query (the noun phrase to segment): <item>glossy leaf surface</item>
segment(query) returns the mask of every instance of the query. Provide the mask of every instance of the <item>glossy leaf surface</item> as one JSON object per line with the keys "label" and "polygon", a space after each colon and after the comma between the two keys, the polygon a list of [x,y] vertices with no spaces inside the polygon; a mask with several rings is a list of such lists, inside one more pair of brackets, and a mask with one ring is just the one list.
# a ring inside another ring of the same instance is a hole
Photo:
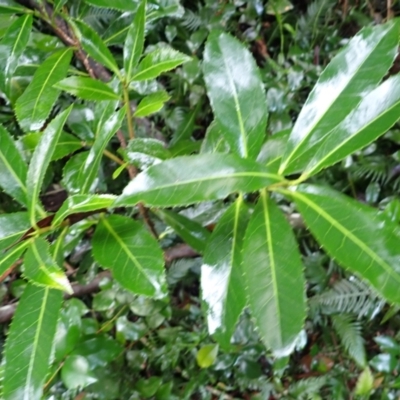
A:
{"label": "glossy leaf surface", "polygon": [[114,205],[134,205],[141,201],[154,206],[171,206],[186,205],[201,201],[220,199],[231,193],[240,191],[249,192],[268,186],[281,180],[279,176],[269,173],[268,169],[253,161],[242,159],[233,155],[209,154],[201,154],[201,155],[178,157],[153,166],[142,172],[132,181],[128,185],[117,199]]}
{"label": "glossy leaf surface", "polygon": [[5,249],[17,240],[21,236],[30,228],[29,216],[27,212],[19,212],[15,213],[1,214],[0,217],[0,252]]}
{"label": "glossy leaf surface", "polygon": [[243,247],[243,269],[247,284],[247,294],[250,306],[250,310],[262,339],[267,347],[279,358],[290,354],[294,349],[298,335],[303,327],[306,314],[305,291],[305,282],[300,254],[290,225],[273,200],[269,198],[267,192],[263,191],[253,213],[247,229]]}
{"label": "glossy leaf surface", "polygon": [[144,227],[142,224],[134,221],[130,218],[116,215],[112,215],[101,219],[96,229],[93,239],[93,254],[97,262],[104,267],[110,268],[115,279],[125,288],[136,294],[141,294],[151,297],[160,298],[165,297],[167,292],[163,267],[164,261],[162,252],[157,242]]}
{"label": "glossy leaf surface", "polygon": [[14,198],[23,205],[27,205],[27,200],[26,196],[27,192],[26,184],[27,166],[8,131],[0,125],[0,185],[5,192]]}
{"label": "glossy leaf surface", "polygon": [[20,127],[25,131],[35,131],[40,129],[46,121],[59,95],[60,91],[52,86],[65,77],[67,73],[72,54],[72,49],[62,49],[53,54],[45,61],[40,66],[36,71],[31,82],[21,96],[17,99],[15,111]]}
{"label": "glossy leaf surface", "polygon": [[135,117],[145,117],[161,110],[164,105],[164,103],[170,99],[170,96],[164,90],[159,92],[153,93],[143,98],[138,105],[136,110],[134,114]]}
{"label": "glossy leaf surface", "polygon": [[7,272],[8,269],[13,266],[13,265],[21,256],[28,246],[28,242],[25,241],[18,244],[12,247],[4,253],[2,255],[0,259],[0,276]]}
{"label": "glossy leaf surface", "polygon": [[205,48],[203,68],[207,91],[215,117],[223,128],[224,136],[230,145],[233,151],[242,157],[256,158],[264,140],[267,121],[267,109],[266,98],[257,66],[249,51],[236,39],[225,33],[212,33],[209,38]]}
{"label": "glossy leaf surface", "polygon": [[362,204],[328,188],[311,185],[300,185],[295,192],[290,194],[293,198],[305,222],[318,241],[330,255],[340,264],[369,282],[384,298],[391,302],[400,303],[400,272],[398,246],[400,238],[400,232],[397,224],[377,214],[377,210]]}
{"label": "glossy leaf surface", "polygon": [[184,54],[169,47],[164,46],[157,49],[145,56],[138,66],[135,72],[133,73],[132,80],[139,81],[157,78],[160,75],[164,72],[170,71],[185,62],[189,61],[190,57]]}
{"label": "glossy leaf surface", "polygon": [[385,24],[362,29],[349,43],[330,63],[323,72],[301,111],[290,136],[279,172],[287,174],[304,169],[320,143],[336,125],[341,122],[358,103],[369,90],[379,83],[390,67],[397,53],[399,30],[399,22],[393,20]]}
{"label": "glossy leaf surface", "polygon": [[40,400],[42,396],[42,390],[51,360],[52,349],[57,323],[62,301],[62,292],[53,289],[28,285],[25,290],[18,305],[7,339],[5,349],[5,364],[2,399],[7,400]]}
{"label": "glossy leaf surface", "polygon": [[225,137],[223,129],[216,119],[214,120],[207,129],[205,137],[202,143],[200,153],[230,153],[230,147]]}
{"label": "glossy leaf surface", "polygon": [[242,266],[242,253],[243,240],[249,216],[248,210],[241,197],[228,208],[219,221],[207,244],[201,269],[201,280],[202,298],[207,318],[208,330],[222,346],[228,347],[241,313],[246,305],[246,297]]}
{"label": "glossy leaf surface", "polygon": [[58,89],[63,90],[79,98],[86,100],[94,101],[117,100],[121,97],[113,91],[108,85],[98,80],[93,79],[84,77],[73,76],[64,79],[54,85],[54,87]]}

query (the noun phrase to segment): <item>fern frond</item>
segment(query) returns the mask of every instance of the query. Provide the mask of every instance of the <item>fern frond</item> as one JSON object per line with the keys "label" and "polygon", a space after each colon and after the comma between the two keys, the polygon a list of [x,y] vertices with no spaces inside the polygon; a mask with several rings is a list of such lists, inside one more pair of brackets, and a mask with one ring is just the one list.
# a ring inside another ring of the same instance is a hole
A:
{"label": "fern frond", "polygon": [[183,17],[181,21],[181,24],[190,31],[194,31],[199,29],[202,25],[202,21],[201,17],[198,13],[194,13],[194,12],[188,9],[186,9]]}
{"label": "fern frond", "polygon": [[320,377],[313,377],[306,379],[298,381],[291,385],[289,389],[289,393],[293,398],[300,399],[308,398],[319,393],[322,387],[327,384],[327,379],[324,375]]}
{"label": "fern frond", "polygon": [[108,8],[104,8],[90,7],[89,8],[84,17],[83,20],[95,30],[100,32],[110,25],[120,14],[120,13],[114,10]]}
{"label": "fern frond", "polygon": [[381,157],[370,157],[361,160],[357,163],[351,168],[353,175],[355,179],[367,179],[373,182],[378,182],[384,184],[387,182],[390,176],[389,169],[386,161]]}

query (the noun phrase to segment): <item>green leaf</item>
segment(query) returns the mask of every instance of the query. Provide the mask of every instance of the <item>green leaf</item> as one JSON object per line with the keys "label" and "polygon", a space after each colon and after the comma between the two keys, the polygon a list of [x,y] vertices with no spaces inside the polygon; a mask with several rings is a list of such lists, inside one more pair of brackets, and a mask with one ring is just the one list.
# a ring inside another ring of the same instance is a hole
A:
{"label": "green leaf", "polygon": [[178,125],[172,136],[170,143],[170,147],[181,141],[190,138],[194,129],[196,116],[197,116],[200,109],[201,102],[199,102],[195,109],[185,115],[181,122]]}
{"label": "green leaf", "polygon": [[32,11],[27,8],[25,8],[16,2],[12,0],[0,0],[0,10],[4,13],[25,13],[30,12]]}
{"label": "green leaf", "polygon": [[201,347],[198,351],[196,357],[197,364],[202,368],[208,368],[212,365],[213,365],[217,357],[218,353],[218,345],[214,344],[209,344]]}
{"label": "green leaf", "polygon": [[161,110],[165,102],[169,100],[170,98],[166,91],[158,91],[160,92],[153,93],[143,98],[138,105],[133,117],[145,117],[149,115],[153,114]]}
{"label": "green leaf", "polygon": [[265,138],[267,119],[267,109],[266,98],[258,69],[254,60],[250,53],[243,44],[228,34],[215,32],[210,35],[205,48],[203,68],[207,91],[215,117],[224,129],[224,136],[235,153],[245,158],[249,157],[255,159]]}
{"label": "green leaf", "polygon": [[162,73],[173,69],[182,64],[190,60],[190,57],[184,54],[169,47],[165,46],[155,50],[147,55],[140,63],[138,67],[132,77],[132,80],[139,81],[157,78]]}
{"label": "green leaf", "polygon": [[[87,159],[88,151],[83,151],[72,156],[67,162],[64,167],[63,172],[63,177],[62,182],[63,184],[70,194],[75,194],[79,193],[85,177],[81,175],[81,170]],[[96,178],[99,176],[96,174]]]}
{"label": "green leaf", "polygon": [[226,211],[220,219],[207,244],[201,269],[201,278],[202,298],[205,308],[209,333],[214,336],[221,346],[227,348],[241,314],[246,304],[246,294],[243,280],[242,253],[243,241],[249,216],[248,210],[240,196]]}
{"label": "green leaf", "polygon": [[121,108],[120,110],[112,114],[100,131],[96,132],[98,133],[86,159],[80,171],[80,180],[81,184],[80,193],[83,194],[88,193],[91,189],[93,183],[98,175],[98,171],[103,153],[112,137],[120,127],[125,115],[125,108]]}
{"label": "green leaf", "polygon": [[325,141],[322,143],[314,157],[307,166],[303,176],[304,179],[327,167],[332,165],[358,150],[364,147],[386,132],[400,117],[400,76],[396,75],[391,77],[375,89],[365,95],[356,108],[338,125],[333,129]]}
{"label": "green leaf", "polygon": [[3,251],[3,253],[0,259],[0,276],[1,276],[20,258],[22,254],[28,246],[29,242],[25,241],[14,246],[6,252]]}
{"label": "green leaf", "polygon": [[24,275],[33,283],[39,285],[61,290],[70,294],[74,293],[68,279],[64,273],[55,262],[50,255],[50,248],[48,242],[41,238],[38,237],[30,241],[28,249],[24,257]]}
{"label": "green leaf", "polygon": [[332,257],[340,264],[370,283],[387,301],[400,303],[400,268],[398,262],[398,245],[400,238],[400,234],[397,224],[378,214],[376,209],[366,206],[355,200],[349,198],[329,188],[312,185],[300,185],[295,192],[287,192],[294,200],[305,222],[318,241],[328,253]]}
{"label": "green leaf", "polygon": [[281,181],[282,178],[274,174],[270,174],[268,169],[253,161],[242,159],[233,155],[211,154],[203,154],[199,155],[178,157],[153,166],[142,172],[128,184],[114,204],[115,206],[128,205],[132,206],[141,201],[153,206],[172,206],[187,205],[201,201],[221,199],[232,193],[241,191],[246,192],[254,191]]}
{"label": "green leaf", "polygon": [[147,155],[158,159],[163,160],[167,159],[171,157],[169,150],[165,148],[165,143],[157,139],[149,138],[135,138],[128,143],[127,148],[127,154],[132,153],[138,153]]}
{"label": "green leaf", "polygon": [[0,87],[9,99],[10,95],[10,87],[11,79],[18,65],[19,58],[23,53],[27,45],[32,27],[32,15],[24,15],[14,21],[10,27],[9,27],[0,43],[0,63],[1,67],[0,72]]}
{"label": "green leaf", "polygon": [[72,105],[52,120],[43,133],[38,144],[35,149],[29,167],[27,175],[27,193],[28,207],[30,214],[30,218],[32,226],[36,226],[36,213],[38,208],[39,196],[44,177],[57,143],[63,127],[67,119],[72,108]]}
{"label": "green leaf", "polygon": [[165,210],[158,210],[157,215],[177,233],[187,244],[200,253],[204,251],[206,244],[206,242],[210,236],[210,232],[200,224],[180,214],[171,211]]}
{"label": "green leaf", "polygon": [[91,5],[98,7],[110,9],[115,9],[121,11],[128,11],[133,12],[137,9],[138,3],[137,1],[133,0],[114,0],[111,4],[109,0],[85,0],[85,2]]}
{"label": "green leaf", "polygon": [[131,81],[132,72],[137,66],[143,51],[145,34],[146,12],[146,0],[141,0],[140,4],[135,15],[133,22],[130,27],[124,43],[123,53],[125,74],[127,83]]}
{"label": "green leaf", "polygon": [[115,100],[119,100],[120,96],[116,93],[106,84],[100,81],[91,78],[75,76],[71,76],[62,80],[54,85],[53,86],[58,89],[63,90],[77,97],[85,100],[96,101]]}
{"label": "green leaf", "polygon": [[70,215],[76,213],[88,212],[110,207],[115,200],[116,196],[107,194],[101,195],[81,195],[77,195],[71,196],[66,199],[61,207],[57,212],[52,222],[52,226],[57,226],[65,219]]}
{"label": "green leaf", "polygon": [[290,132],[291,131],[285,130],[273,135],[272,137],[268,138],[267,142],[263,145],[261,150],[257,158],[257,161],[267,166],[276,173],[278,171],[282,156],[284,152],[285,148]]}
{"label": "green leaf", "polygon": [[323,72],[301,111],[289,139],[279,172],[287,174],[303,170],[320,145],[333,128],[341,122],[353,109],[365,95],[371,89],[381,80],[390,67],[397,53],[399,32],[399,21],[393,20],[388,23],[362,29],[330,63]]}
{"label": "green leaf", "polygon": [[25,131],[35,131],[40,129],[45,123],[59,95],[60,91],[53,87],[54,84],[64,78],[67,73],[72,55],[72,49],[61,49],[44,61],[36,71],[31,82],[23,93],[18,99],[16,103],[15,111],[20,127]]}
{"label": "green leaf", "polygon": [[29,221],[29,217],[27,212],[18,212],[16,213],[0,214],[0,252],[5,249],[12,244],[28,230],[31,226]]}
{"label": "green leaf", "polygon": [[27,190],[26,185],[27,167],[12,138],[7,130],[0,125],[0,186],[3,188],[4,192],[16,199],[22,205],[26,206],[27,202]]}
{"label": "green leaf", "polygon": [[289,355],[294,349],[298,336],[303,326],[306,314],[305,293],[305,285],[300,254],[298,250],[296,241],[288,222],[277,206],[264,189],[253,213],[246,232],[242,253],[244,274],[247,281],[247,292],[251,312],[262,339],[267,347],[271,349],[278,358]]}
{"label": "green leaf", "polygon": [[42,390],[52,358],[52,345],[55,336],[57,323],[62,301],[62,292],[52,289],[28,285],[21,298],[8,334],[4,352],[5,364],[2,399],[7,400],[40,400],[42,396]]}
{"label": "green leaf", "polygon": [[201,153],[230,153],[230,147],[224,135],[224,131],[220,124],[215,119],[208,127],[203,141],[201,147]]}
{"label": "green leaf", "polygon": [[102,266],[111,269],[114,277],[123,287],[135,293],[157,298],[163,298],[167,293],[164,271],[163,267],[164,263],[162,252],[157,242],[143,226],[129,218],[116,215],[110,215],[109,217],[101,219],[97,227],[92,241],[94,258]]}
{"label": "green leaf", "polygon": [[88,361],[85,357],[77,355],[68,356],[63,364],[61,371],[61,378],[63,382],[67,389],[78,389],[82,390],[82,389],[98,380],[95,375],[90,369],[90,365]]}
{"label": "green leaf", "polygon": [[366,367],[362,373],[358,377],[355,389],[355,394],[359,396],[369,396],[374,388],[374,378],[369,367]]}
{"label": "green leaf", "polygon": [[74,21],[79,30],[77,33],[78,38],[83,48],[92,58],[106,67],[116,74],[118,76],[120,76],[120,72],[117,64],[112,54],[100,37],[94,30],[87,25],[81,21]]}

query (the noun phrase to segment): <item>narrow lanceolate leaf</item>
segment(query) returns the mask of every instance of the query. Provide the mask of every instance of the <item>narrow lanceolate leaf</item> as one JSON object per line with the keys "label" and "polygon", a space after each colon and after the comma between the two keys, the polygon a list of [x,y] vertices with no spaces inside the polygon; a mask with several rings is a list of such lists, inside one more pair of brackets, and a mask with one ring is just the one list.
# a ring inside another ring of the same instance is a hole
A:
{"label": "narrow lanceolate leaf", "polygon": [[26,193],[27,195],[26,181],[27,171],[27,167],[12,138],[6,129],[0,125],[0,186],[5,192],[17,200],[21,204],[26,206],[27,202]]}
{"label": "narrow lanceolate leaf", "polygon": [[247,292],[251,312],[256,322],[256,326],[266,346],[272,350],[277,357],[287,356],[293,351],[298,336],[303,326],[306,314],[305,293],[305,283],[302,264],[296,241],[289,224],[275,203],[269,198],[267,192],[263,191],[249,223],[244,242],[242,255],[244,275],[247,281]]}
{"label": "narrow lanceolate leaf", "polygon": [[42,391],[52,358],[51,354],[58,320],[62,302],[62,292],[53,289],[28,285],[25,290],[18,305],[7,339],[5,349],[5,363],[2,399],[7,400],[40,400],[42,396]]}
{"label": "narrow lanceolate leaf", "polygon": [[127,35],[125,40],[123,52],[124,62],[124,66],[125,74],[127,82],[130,82],[132,74],[132,72],[137,65],[142,54],[144,45],[145,30],[146,16],[146,0],[142,0],[134,18],[133,22],[130,27]]}
{"label": "narrow lanceolate leaf", "polygon": [[400,303],[400,259],[399,252],[400,232],[397,224],[386,219],[378,214],[376,209],[366,206],[331,189],[312,185],[300,185],[295,192],[290,192],[305,222],[318,241],[323,247],[339,264],[355,273],[368,282],[388,301]]}
{"label": "narrow lanceolate leaf", "polygon": [[0,277],[7,272],[8,269],[12,267],[15,262],[20,258],[28,246],[28,242],[25,241],[18,244],[12,247],[6,251],[2,249],[2,253],[0,259]]}
{"label": "narrow lanceolate leaf", "polygon": [[157,78],[160,75],[164,72],[171,70],[184,63],[189,61],[190,57],[184,54],[169,47],[165,46],[157,49],[150,53],[141,61],[136,70],[133,74],[132,80],[139,81]]}
{"label": "narrow lanceolate leaf", "polygon": [[164,105],[164,103],[170,99],[170,96],[164,90],[159,92],[153,93],[143,98],[140,102],[134,114],[135,117],[145,117],[149,115],[153,114],[161,110]]}
{"label": "narrow lanceolate leaf", "polygon": [[94,6],[104,8],[110,9],[115,9],[121,11],[125,11],[134,12],[137,8],[137,2],[133,0],[115,0],[111,2],[108,0],[85,0],[85,2]]}
{"label": "narrow lanceolate leaf", "polygon": [[24,257],[24,274],[30,281],[30,282],[40,286],[44,286],[64,291],[70,294],[74,292],[73,291],[68,279],[64,273],[55,262],[50,255],[50,251],[49,244],[43,239],[39,237],[30,241],[28,249]]}
{"label": "narrow lanceolate leaf", "polygon": [[81,44],[84,49],[92,58],[105,66],[115,73],[119,77],[119,69],[117,64],[112,54],[98,34],[94,30],[84,23],[80,21],[75,21],[75,23],[79,29],[78,36]]}
{"label": "narrow lanceolate leaf", "polygon": [[53,120],[49,124],[42,135],[38,144],[36,147],[32,157],[27,176],[27,194],[28,206],[30,214],[30,219],[33,227],[36,223],[36,212],[38,208],[39,196],[44,177],[57,143],[63,127],[67,119],[72,108],[72,105],[69,108],[60,114]]}
{"label": "narrow lanceolate leaf", "polygon": [[257,66],[249,51],[236,39],[225,33],[215,33],[210,35],[205,48],[203,68],[207,91],[215,117],[224,129],[224,135],[234,152],[245,158],[256,158],[264,140],[267,121],[267,111],[266,98]]}
{"label": "narrow lanceolate leaf", "polygon": [[60,91],[52,86],[66,76],[71,58],[72,54],[72,49],[63,49],[58,51],[48,58],[36,71],[31,82],[21,96],[17,99],[15,111],[19,124],[24,131],[33,131],[38,130],[43,126],[53,107],[59,95]]}
{"label": "narrow lanceolate leaf", "polygon": [[183,140],[190,138],[194,129],[195,125],[195,120],[198,114],[201,104],[200,100],[195,108],[195,109],[187,113],[179,124],[174,132],[170,142],[170,146],[173,146]]}
{"label": "narrow lanceolate leaf", "polygon": [[28,212],[19,212],[15,213],[1,214],[0,217],[0,252],[5,249],[16,241],[21,236],[31,227],[29,220]]}
{"label": "narrow lanceolate leaf", "polygon": [[399,33],[399,21],[393,20],[385,24],[365,28],[351,40],[347,46],[334,58],[323,72],[302,109],[290,136],[280,168],[280,173],[287,174],[303,170],[320,145],[333,128],[341,122],[353,109],[360,101],[366,93],[379,83],[390,67],[397,53]]}
{"label": "narrow lanceolate leaf", "polygon": [[114,204],[118,206],[125,205],[134,205],[139,202],[143,202],[153,206],[170,206],[187,205],[201,201],[221,199],[234,192],[251,192],[281,181],[281,177],[270,173],[267,168],[253,161],[242,159],[234,155],[210,154],[178,157],[155,165],[142,172],[128,184]]}
{"label": "narrow lanceolate leaf", "polygon": [[29,14],[21,17],[16,20],[12,24],[7,30],[3,38],[0,43],[0,65],[2,66],[0,69],[0,87],[9,98],[10,92],[10,85],[11,79],[18,65],[18,61],[24,50],[28,42],[32,26],[32,15]]}
{"label": "narrow lanceolate leaf", "polygon": [[115,200],[116,196],[104,194],[105,195],[77,195],[71,196],[66,199],[61,207],[57,212],[52,222],[52,226],[56,226],[62,222],[66,218],[70,215],[76,213],[87,212],[99,210],[110,207]]}
{"label": "narrow lanceolate leaf", "polygon": [[165,280],[163,254],[157,242],[145,228],[139,223],[134,221],[130,218],[114,215],[101,219],[96,229],[93,239],[93,254],[97,262],[104,267],[110,268],[115,279],[125,288],[136,294],[145,295],[151,297],[160,298],[165,297],[167,290]]}
{"label": "narrow lanceolate leaf", "polygon": [[246,297],[242,266],[242,258],[241,254],[244,236],[249,216],[248,210],[240,196],[235,203],[230,206],[222,216],[208,242],[204,255],[204,260],[201,270],[201,279],[202,297],[205,308],[209,333],[215,336],[216,340],[223,346],[227,347],[234,332],[236,324],[246,304]]}
{"label": "narrow lanceolate leaf", "polygon": [[103,153],[112,137],[121,126],[125,113],[125,108],[121,108],[119,111],[114,113],[108,120],[99,132],[92,147],[89,152],[88,156],[85,163],[82,167],[80,174],[82,184],[81,189],[81,193],[84,194],[89,192],[93,183],[97,176],[99,167]]}
{"label": "narrow lanceolate leaf", "polygon": [[327,167],[332,165],[358,150],[369,144],[387,131],[400,117],[400,75],[394,75],[364,97],[359,104],[330,134],[320,147],[316,154],[307,167],[303,175],[307,177]]}
{"label": "narrow lanceolate leaf", "polygon": [[199,223],[188,218],[183,215],[170,211],[166,210],[159,210],[157,213],[159,217],[175,231],[187,244],[200,253],[203,253],[206,245],[206,243],[210,236],[210,232]]}
{"label": "narrow lanceolate leaf", "polygon": [[0,0],[0,11],[4,13],[14,13],[19,12],[17,13],[22,13],[26,12],[27,13],[32,11],[27,8],[25,8],[16,2],[12,0]]}
{"label": "narrow lanceolate leaf", "polygon": [[54,85],[54,87],[58,89],[63,90],[79,98],[86,100],[94,101],[117,100],[121,97],[113,91],[108,85],[98,80],[90,78],[84,77],[73,76],[64,79]]}

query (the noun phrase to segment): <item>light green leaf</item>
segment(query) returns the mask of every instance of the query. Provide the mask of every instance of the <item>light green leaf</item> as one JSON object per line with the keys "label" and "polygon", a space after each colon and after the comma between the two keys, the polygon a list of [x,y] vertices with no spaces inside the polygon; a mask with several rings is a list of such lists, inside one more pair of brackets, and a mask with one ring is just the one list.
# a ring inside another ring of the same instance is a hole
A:
{"label": "light green leaf", "polygon": [[225,137],[223,129],[220,125],[216,119],[208,127],[206,132],[205,137],[202,143],[200,153],[230,153],[230,147]]}
{"label": "light green leaf", "polygon": [[75,213],[88,212],[110,207],[115,200],[116,196],[107,194],[101,195],[81,195],[77,195],[71,196],[66,199],[61,207],[57,212],[52,222],[52,226],[57,226],[65,219],[70,215]]}
{"label": "light green leaf", "polygon": [[29,213],[32,226],[36,226],[36,213],[38,209],[39,195],[45,174],[50,162],[63,127],[67,119],[72,108],[72,105],[52,120],[43,133],[38,144],[35,149],[29,167],[27,175],[27,196]]}
{"label": "light green leaf", "polygon": [[109,217],[101,219],[96,229],[92,242],[94,259],[103,267],[110,268],[114,277],[124,288],[129,290],[134,293],[157,298],[162,298],[166,296],[167,291],[163,266],[164,264],[163,254],[157,242],[145,228],[139,223],[134,221],[130,218],[116,215],[110,215]]}
{"label": "light green leaf", "polygon": [[359,396],[369,396],[374,388],[374,378],[369,367],[366,367],[363,371],[358,377],[355,389],[355,394]]}
{"label": "light green leaf", "polygon": [[358,150],[364,147],[386,132],[400,117],[400,75],[395,75],[386,80],[386,81],[366,95],[363,98],[356,108],[337,126],[333,129],[325,141],[322,143],[314,157],[310,162],[302,176],[302,179],[312,175],[324,168],[332,165]]}
{"label": "light green leaf", "polygon": [[114,0],[111,2],[108,0],[85,0],[85,2],[91,5],[98,7],[110,9],[115,9],[121,11],[127,11],[134,12],[137,8],[139,3],[135,0]]}
{"label": "light green leaf", "polygon": [[274,174],[270,174],[268,169],[253,161],[242,159],[234,155],[210,154],[178,157],[153,166],[142,172],[128,184],[116,201],[114,206],[134,205],[141,201],[154,206],[170,206],[187,205],[201,201],[221,199],[232,193],[241,191],[246,192],[254,191],[281,181],[282,178]]}
{"label": "light green leaf", "polygon": [[138,67],[132,77],[132,80],[139,81],[157,78],[157,77],[163,73],[173,69],[185,62],[189,61],[190,57],[184,54],[169,47],[165,46],[157,49],[147,55],[140,63]]}
{"label": "light green leaf", "polygon": [[25,131],[35,131],[40,129],[46,121],[59,95],[60,91],[53,87],[54,84],[64,78],[67,73],[72,54],[72,49],[61,49],[45,60],[36,71],[31,82],[23,93],[18,99],[16,103],[15,111],[20,127]]}
{"label": "light green leaf", "polygon": [[218,353],[218,345],[216,344],[209,344],[203,346],[199,349],[197,353],[196,358],[197,363],[200,368],[208,368],[212,365],[213,365],[217,357]]}
{"label": "light green leaf", "polygon": [[0,87],[9,99],[10,95],[10,87],[11,79],[18,65],[19,59],[25,49],[28,42],[32,26],[32,15],[24,15],[15,20],[7,30],[3,38],[0,43]]}
{"label": "light green leaf", "polygon": [[67,92],[79,98],[86,100],[97,101],[113,100],[117,100],[121,97],[116,93],[106,84],[100,81],[91,78],[75,76],[71,76],[60,81],[56,83],[53,87]]}
{"label": "light green leaf", "polygon": [[267,14],[273,15],[282,14],[289,11],[294,8],[290,1],[286,0],[270,0],[268,3],[267,9],[266,10]]}
{"label": "light green leaf", "polygon": [[300,185],[295,192],[287,192],[294,200],[305,222],[318,241],[328,253],[332,257],[340,264],[370,283],[387,301],[400,303],[400,281],[399,250],[400,232],[397,224],[378,214],[376,209],[369,207],[328,188],[311,185]]}
{"label": "light green leaf", "polygon": [[250,52],[236,39],[226,33],[215,32],[210,35],[205,48],[203,68],[207,91],[214,114],[224,131],[224,136],[235,153],[245,158],[249,157],[255,159],[265,138],[267,119],[267,109],[266,98],[258,69]]}
{"label": "light green leaf", "polygon": [[133,21],[130,27],[124,43],[123,55],[124,59],[124,66],[126,79],[127,83],[131,81],[132,72],[137,66],[143,51],[145,34],[146,12],[146,0],[141,0]]}
{"label": "light green leaf", "polygon": [[306,315],[305,292],[305,282],[300,254],[291,228],[288,222],[277,206],[264,189],[253,213],[247,229],[242,251],[244,275],[247,281],[247,293],[250,306],[250,310],[262,339],[267,347],[279,358],[289,355],[294,349],[298,336],[302,329]]}
{"label": "light green leaf", "polygon": [[5,364],[2,399],[7,400],[41,400],[43,387],[52,359],[52,345],[55,336],[57,323],[62,301],[62,292],[52,289],[28,285],[21,298],[8,334],[4,352]]}
{"label": "light green leaf", "polygon": [[24,274],[31,282],[40,286],[46,286],[52,288],[61,290],[70,294],[74,293],[68,279],[64,273],[55,262],[50,255],[50,248],[48,242],[38,236],[37,238],[30,240],[28,249],[24,257]]}
{"label": "light green leaf", "polygon": [[399,20],[392,20],[388,23],[362,29],[349,43],[330,63],[323,72],[301,111],[289,139],[279,172],[287,174],[303,170],[322,142],[336,125],[340,123],[356,106],[369,90],[375,87],[387,72],[391,65],[397,53],[399,33]]}
{"label": "light green leaf", "polygon": [[0,125],[0,185],[6,193],[13,197],[22,205],[26,206],[27,202],[26,196],[27,192],[26,184],[27,168],[26,164],[18,150],[12,138],[6,129]]}
{"label": "light green leaf", "polygon": [[219,221],[207,244],[201,269],[201,280],[202,298],[205,308],[209,333],[214,336],[221,346],[228,347],[241,313],[246,305],[246,293],[243,279],[242,254],[243,240],[249,218],[249,213],[240,196],[225,212]]}
{"label": "light green leaf", "polygon": [[170,96],[164,91],[158,91],[160,92],[153,93],[143,98],[138,105],[136,110],[134,116],[139,118],[148,116],[157,112],[162,109],[164,103],[170,99]]}
{"label": "light green leaf", "polygon": [[12,244],[28,230],[31,226],[29,221],[29,217],[27,212],[18,212],[16,213],[0,214],[0,252],[5,249]]}

